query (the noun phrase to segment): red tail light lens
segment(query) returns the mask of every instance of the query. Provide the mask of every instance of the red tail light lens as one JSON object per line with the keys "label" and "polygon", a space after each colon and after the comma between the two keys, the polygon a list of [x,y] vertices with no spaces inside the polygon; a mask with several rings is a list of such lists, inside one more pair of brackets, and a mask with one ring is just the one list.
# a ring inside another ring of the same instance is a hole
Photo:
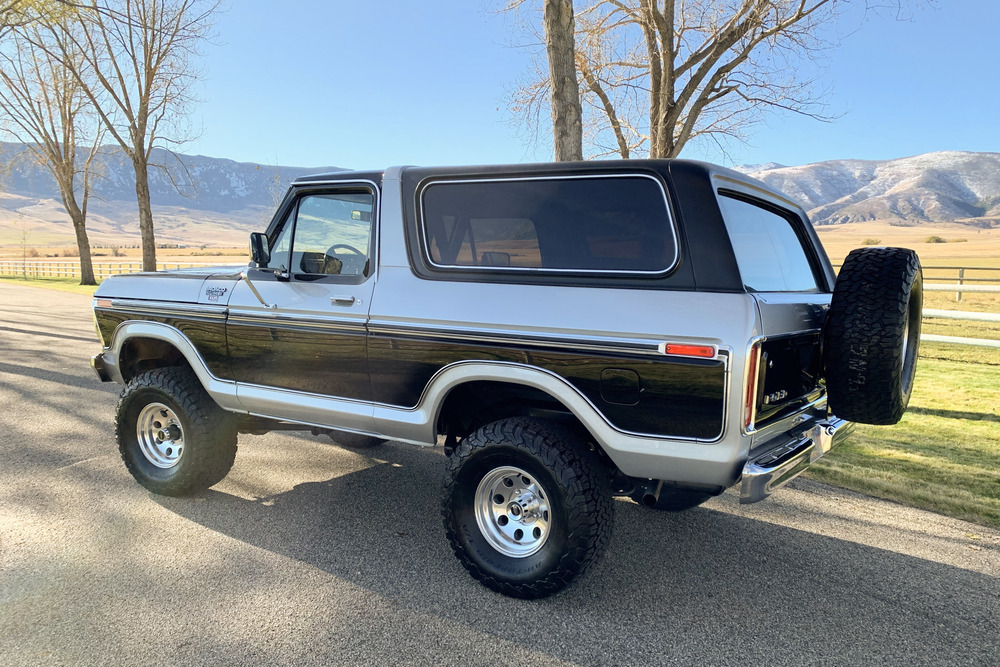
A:
{"label": "red tail light lens", "polygon": [[757,378],[759,373],[760,343],[758,342],[751,347],[748,357],[747,364],[747,369],[746,392],[744,399],[744,429],[749,431],[753,425],[755,406]]}

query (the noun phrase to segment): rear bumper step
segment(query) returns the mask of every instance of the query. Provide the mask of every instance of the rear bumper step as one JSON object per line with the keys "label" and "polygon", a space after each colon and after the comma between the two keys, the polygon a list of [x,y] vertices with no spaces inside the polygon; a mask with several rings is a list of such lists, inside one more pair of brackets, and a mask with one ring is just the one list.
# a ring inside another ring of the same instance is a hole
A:
{"label": "rear bumper step", "polygon": [[744,504],[757,502],[764,499],[777,489],[786,484],[800,474],[813,462],[820,458],[843,440],[853,428],[853,423],[834,417],[820,422],[802,434],[798,439],[788,442],[756,456],[744,466],[742,477],[740,502]]}

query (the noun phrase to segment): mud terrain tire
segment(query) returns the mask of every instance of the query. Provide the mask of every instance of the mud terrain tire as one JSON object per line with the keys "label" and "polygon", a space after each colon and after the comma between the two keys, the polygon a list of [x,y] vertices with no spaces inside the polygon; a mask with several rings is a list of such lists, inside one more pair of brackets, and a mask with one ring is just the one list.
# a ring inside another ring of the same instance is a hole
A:
{"label": "mud terrain tire", "polygon": [[141,373],[131,380],[122,391],[116,411],[116,434],[122,458],[127,468],[138,483],[154,493],[169,496],[182,496],[194,494],[213,486],[226,476],[233,465],[237,449],[236,425],[231,415],[219,407],[205,391],[192,371],[182,367],[167,367]]}
{"label": "mud terrain tire", "polygon": [[597,561],[607,546],[612,530],[611,487],[595,453],[570,432],[543,420],[519,417],[499,420],[483,427],[463,439],[450,457],[443,492],[442,512],[447,536],[458,559],[474,578],[495,591],[517,598],[542,598],[562,590]]}
{"label": "mud terrain tire", "polygon": [[919,345],[922,311],[922,273],[918,257],[912,250],[897,248],[861,248],[850,252],[842,267],[835,286],[824,334],[824,349],[829,406],[834,414],[849,421],[878,425],[896,424],[903,415],[912,391]]}

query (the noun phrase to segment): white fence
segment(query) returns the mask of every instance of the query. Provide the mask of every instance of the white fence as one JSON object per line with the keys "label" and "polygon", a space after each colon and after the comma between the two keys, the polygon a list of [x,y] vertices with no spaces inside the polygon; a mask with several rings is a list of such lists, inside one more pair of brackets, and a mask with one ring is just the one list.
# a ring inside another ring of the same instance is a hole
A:
{"label": "white fence", "polygon": [[[977,293],[1000,293],[1000,285],[971,285],[966,282],[1000,282],[1000,268],[936,267],[925,268],[925,280],[947,280],[956,278],[938,277],[926,273],[946,270],[957,271],[958,284],[924,284],[924,291],[956,292],[956,301],[960,301],[962,292]],[[80,278],[79,260],[54,261],[42,260],[0,260],[0,276],[21,276],[31,279],[50,277]],[[93,262],[95,277],[99,280],[121,273],[136,273],[142,270],[142,262],[132,261]],[[932,318],[1000,322],[1000,315],[994,314],[924,309],[923,314],[925,318]],[[923,334],[920,340],[953,344],[1000,348],[1000,340],[981,339]],[[216,262],[162,262],[157,264],[157,270],[188,268],[203,266],[219,266]],[[995,278],[972,277],[965,278],[966,271],[985,272],[998,272]]]}
{"label": "white fence", "polygon": [[[0,260],[0,276],[18,276],[30,279],[49,278],[81,278],[80,260],[53,261],[45,260]],[[93,262],[93,268],[96,280],[101,280],[117,274],[142,272],[142,262],[134,261],[115,261]],[[157,262],[157,271],[204,266],[218,266],[220,262]]]}

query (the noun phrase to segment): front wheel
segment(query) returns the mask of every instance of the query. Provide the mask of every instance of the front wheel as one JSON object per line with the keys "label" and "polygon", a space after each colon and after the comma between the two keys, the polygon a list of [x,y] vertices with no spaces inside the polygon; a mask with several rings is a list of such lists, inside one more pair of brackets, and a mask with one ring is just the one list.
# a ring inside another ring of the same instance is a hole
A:
{"label": "front wheel", "polygon": [[116,414],[116,433],[120,452],[126,467],[139,484],[159,495],[180,496],[193,494],[213,486],[224,478],[233,465],[237,448],[237,436],[235,421],[210,398],[190,368],[169,367],[152,370],[138,375],[123,388]]}
{"label": "front wheel", "polygon": [[443,514],[447,535],[457,557],[474,578],[493,590],[512,597],[537,598],[548,596],[565,588],[601,556],[611,535],[612,510],[609,486],[595,453],[568,431],[539,419],[509,418],[486,425],[463,440],[451,456],[443,493]]}

